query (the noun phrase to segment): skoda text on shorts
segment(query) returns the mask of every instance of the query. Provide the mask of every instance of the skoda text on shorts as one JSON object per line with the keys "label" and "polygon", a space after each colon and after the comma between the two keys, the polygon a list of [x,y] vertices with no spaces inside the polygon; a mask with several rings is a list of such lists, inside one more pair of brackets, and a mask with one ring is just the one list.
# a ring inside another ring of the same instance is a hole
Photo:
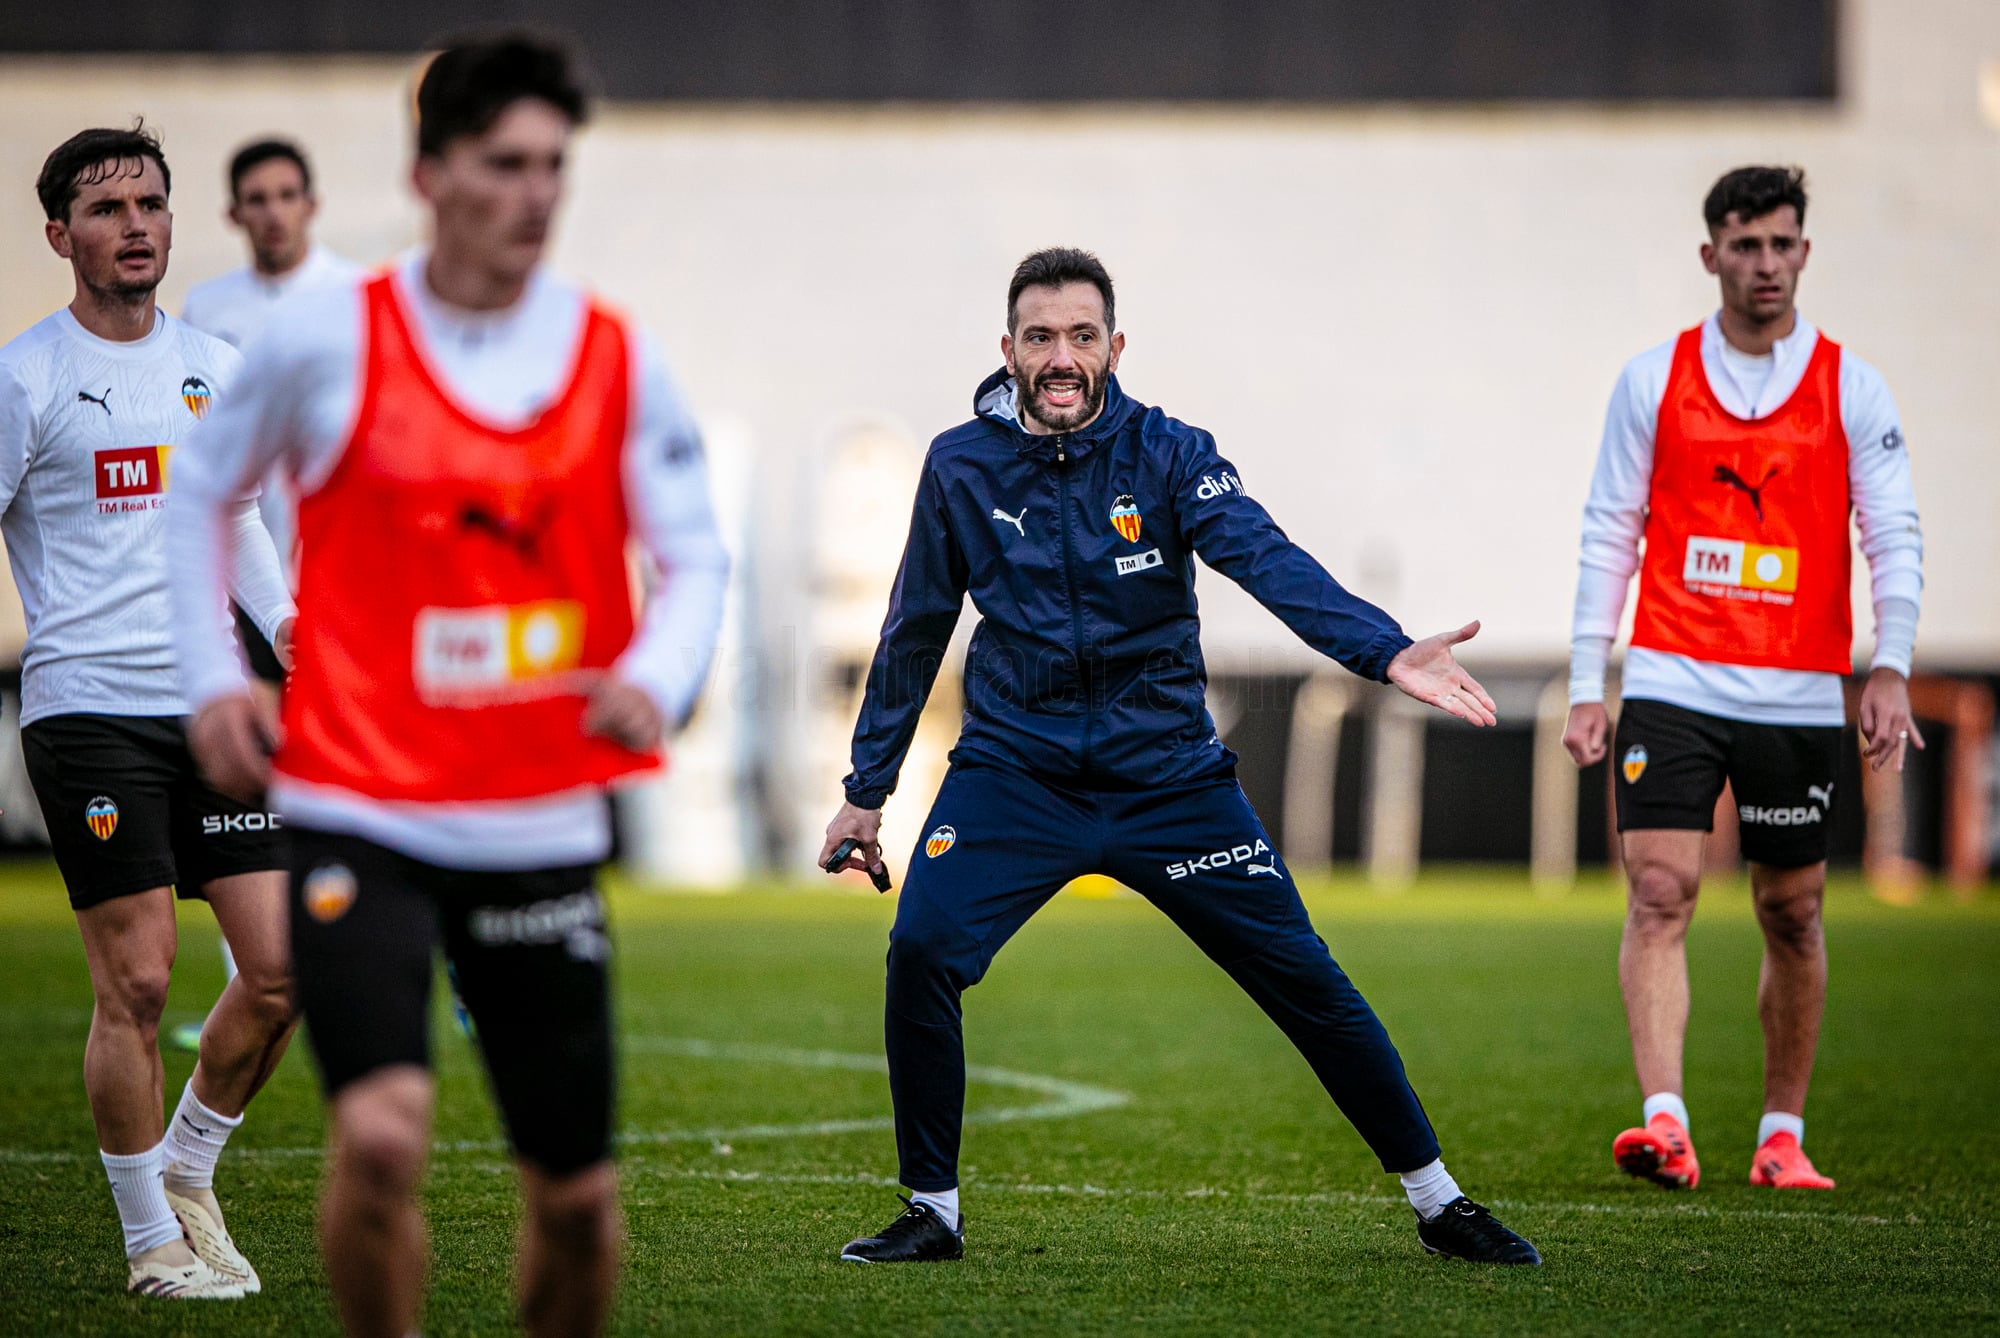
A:
{"label": "skoda text on shorts", "polygon": [[[1804,1109],[1823,1010],[1827,970],[1820,914],[1852,637],[1849,514],[1856,516],[1871,576],[1877,643],[1858,718],[1867,763],[1901,769],[1906,743],[1924,744],[1911,716],[1907,687],[1922,583],[1920,533],[1898,410],[1879,372],[1818,332],[1795,308],[1796,286],[1810,252],[1802,171],[1750,166],[1723,175],[1704,202],[1703,265],[1718,278],[1722,305],[1709,319],[1628,362],[1614,390],[1584,518],[1565,744],[1580,766],[1617,754],[1616,807],[1630,892],[1619,970],[1642,1098],[1642,1121],[1613,1142],[1620,1168],[1670,1188],[1692,1188],[1699,1179],[1681,1071],[1689,1003],[1684,941],[1697,899],[1704,839],[1725,782],[1733,791],[1765,949],[1758,1004],[1765,1038],[1764,1105],[1751,1181],[1781,1187],[1832,1187],[1803,1154]],[[1607,659],[1634,573],[1640,590],[1615,739],[1604,703]]]}
{"label": "skoda text on shorts", "polygon": [[[430,62],[418,86],[415,181],[435,238],[379,276],[303,290],[252,346],[239,404],[221,404],[190,451],[170,539],[177,607],[205,605],[221,570],[218,501],[278,465],[299,495],[299,662],[285,692],[282,729],[263,718],[223,643],[184,615],[178,647],[197,751],[224,789],[269,791],[293,838],[292,945],[301,1007],[329,1108],[332,1149],[321,1227],[327,1271],[343,1323],[350,1333],[411,1333],[421,1309],[426,1249],[416,1191],[431,1143],[428,999],[434,956],[443,951],[468,1009],[526,1193],[519,1317],[529,1334],[597,1332],[604,1324],[617,1269],[619,1222],[610,1152],[614,1105],[608,933],[593,871],[610,850],[606,784],[658,766],[664,736],[690,713],[715,642],[727,566],[708,506],[705,462],[692,419],[652,342],[599,300],[539,267],[585,100],[565,52],[538,37],[505,35],[447,49]],[[635,619],[627,566],[628,538],[659,568],[657,591]]]}

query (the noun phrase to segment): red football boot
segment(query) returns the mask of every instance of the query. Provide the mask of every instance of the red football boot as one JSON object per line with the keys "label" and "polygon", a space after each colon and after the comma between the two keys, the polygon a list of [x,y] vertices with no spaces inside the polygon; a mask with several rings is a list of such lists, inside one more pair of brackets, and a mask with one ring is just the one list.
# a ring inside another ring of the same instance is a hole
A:
{"label": "red football boot", "polygon": [[1617,1166],[1628,1175],[1649,1180],[1667,1189],[1693,1189],[1699,1182],[1700,1168],[1691,1140],[1685,1128],[1673,1115],[1663,1112],[1654,1116],[1646,1125],[1626,1130],[1614,1139],[1613,1154]]}
{"label": "red football boot", "polygon": [[1794,1188],[1829,1190],[1835,1188],[1836,1181],[1817,1172],[1794,1134],[1781,1131],[1774,1134],[1759,1147],[1754,1155],[1750,1178],[1750,1185],[1783,1189]]}

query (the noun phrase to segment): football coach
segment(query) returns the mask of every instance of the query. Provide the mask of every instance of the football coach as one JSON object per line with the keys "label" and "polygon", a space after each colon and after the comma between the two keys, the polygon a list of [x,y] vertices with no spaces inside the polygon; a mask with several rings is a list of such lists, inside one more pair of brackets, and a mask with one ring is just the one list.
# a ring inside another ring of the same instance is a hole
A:
{"label": "football coach", "polygon": [[891,793],[968,590],[982,619],[968,649],[962,734],[911,861],[889,940],[885,1029],[901,1182],[913,1192],[906,1213],[841,1252],[851,1262],[909,1262],[963,1257],[958,1171],[965,1087],[961,997],[1033,913],[1074,877],[1104,873],[1147,897],[1248,993],[1298,1048],[1344,1115],[1407,1190],[1422,1246],[1434,1253],[1492,1263],[1539,1264],[1536,1249],[1462,1194],[1443,1164],[1438,1140],[1381,1023],[1315,932],[1293,882],[1235,778],[1235,760],[1208,715],[1194,584],[1195,556],[1237,582],[1319,653],[1476,726],[1495,723],[1493,701],[1452,655],[1478,624],[1413,642],[1387,613],[1348,592],[1275,524],[1207,433],[1126,397],[1114,375],[1126,337],[1116,330],[1113,282],[1095,255],[1061,247],[1027,256],[1009,283],[1004,365],[977,388],[973,419],[933,440],[924,463],[907,542],[856,724],[845,802],[827,828],[823,865],[849,837],[860,843],[848,867],[880,865],[880,807]]}

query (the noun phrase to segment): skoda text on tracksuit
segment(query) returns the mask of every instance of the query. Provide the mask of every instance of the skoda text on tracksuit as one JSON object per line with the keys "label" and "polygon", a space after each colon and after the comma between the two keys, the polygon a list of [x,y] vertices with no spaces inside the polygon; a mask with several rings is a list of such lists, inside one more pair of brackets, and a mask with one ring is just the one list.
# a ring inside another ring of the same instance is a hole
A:
{"label": "skoda text on tracksuit", "polygon": [[1209,434],[1127,398],[1110,377],[1101,414],[1080,431],[1031,436],[1016,422],[1015,383],[1003,369],[978,388],[975,418],[932,442],[918,487],[911,529],[855,732],[848,802],[872,811],[889,796],[968,590],[982,618],[967,653],[965,721],[949,772],[912,856],[888,956],[886,1036],[902,1182],[918,1193],[957,1186],[965,1080],[960,997],[1028,918],[1073,877],[1102,872],[1149,898],[1245,989],[1294,1043],[1389,1172],[1411,1171],[1439,1157],[1439,1144],[1382,1024],[1316,935],[1290,876],[1234,777],[1235,760],[1206,713],[1194,576],[1196,555],[1243,586],[1315,649],[1377,682],[1410,639],[1385,612],[1347,592],[1252,500]]}

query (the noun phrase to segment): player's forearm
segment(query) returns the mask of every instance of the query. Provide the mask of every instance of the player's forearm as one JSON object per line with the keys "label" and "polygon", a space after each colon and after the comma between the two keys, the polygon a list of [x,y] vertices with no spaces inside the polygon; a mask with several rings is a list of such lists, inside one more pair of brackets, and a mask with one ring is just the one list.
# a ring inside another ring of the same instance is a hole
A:
{"label": "player's forearm", "polygon": [[1916,602],[1896,598],[1878,599],[1874,606],[1876,623],[1874,652],[1871,661],[1871,668],[1889,668],[1908,678],[1912,670],[1914,646],[1919,611]]}
{"label": "player's forearm", "polygon": [[619,675],[648,693],[666,720],[678,728],[692,714],[713,662],[724,610],[729,574],[728,557],[718,539],[712,543],[688,544],[676,550],[657,590],[650,596],[640,625],[616,668]]}
{"label": "player's forearm", "polygon": [[169,496],[165,544],[169,591],[173,612],[173,647],[179,671],[181,693],[192,716],[214,699],[242,690],[246,683],[233,649],[224,596],[231,532],[224,505],[198,488],[179,486]]}
{"label": "player's forearm", "polygon": [[858,808],[877,810],[895,789],[900,770],[941,667],[957,617],[955,608],[948,619],[941,615],[891,622],[870,665],[851,748],[852,770],[842,783],[848,800]]}
{"label": "player's forearm", "polygon": [[233,505],[229,520],[231,538],[228,569],[228,592],[267,639],[275,642],[279,626],[297,613],[275,544],[262,521],[255,499],[241,499]]}

